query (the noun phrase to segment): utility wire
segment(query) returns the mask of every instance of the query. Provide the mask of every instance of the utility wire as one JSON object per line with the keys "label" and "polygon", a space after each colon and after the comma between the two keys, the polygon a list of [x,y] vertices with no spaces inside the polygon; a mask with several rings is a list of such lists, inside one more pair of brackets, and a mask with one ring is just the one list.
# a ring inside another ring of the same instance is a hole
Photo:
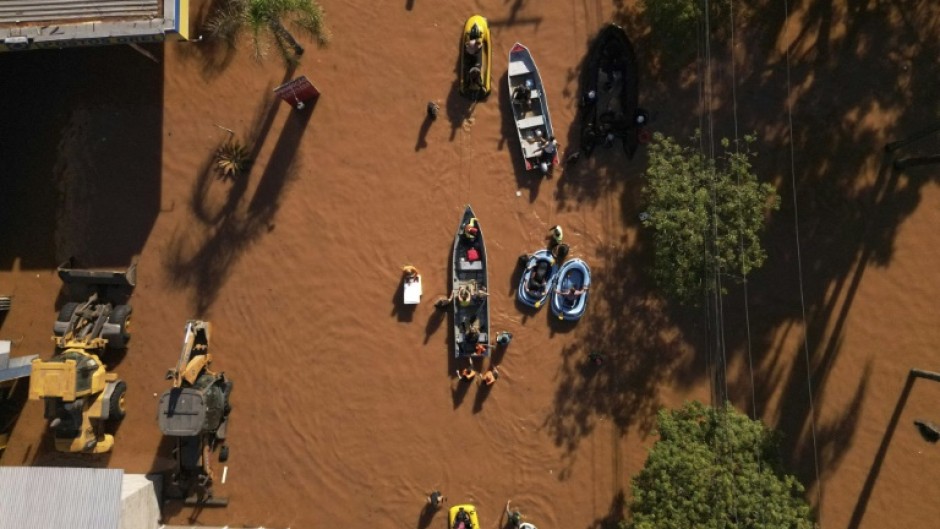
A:
{"label": "utility wire", "polygon": [[[786,47],[786,74],[788,133],[790,149],[790,167],[791,185],[794,213],[794,226],[802,322],[804,327],[803,338],[803,348],[806,367],[806,375],[812,437],[814,466],[817,488],[817,498],[818,514],[817,521],[818,527],[822,527],[822,483],[820,479],[814,400],[811,376],[811,365],[809,352],[808,333],[801,255],[801,249],[799,229],[798,202],[797,198],[795,172],[795,156],[793,136],[793,127],[791,89],[791,71],[790,54],[791,44],[788,40]],[[785,18],[784,32],[787,38],[789,35],[789,11],[788,0],[784,0]]]}

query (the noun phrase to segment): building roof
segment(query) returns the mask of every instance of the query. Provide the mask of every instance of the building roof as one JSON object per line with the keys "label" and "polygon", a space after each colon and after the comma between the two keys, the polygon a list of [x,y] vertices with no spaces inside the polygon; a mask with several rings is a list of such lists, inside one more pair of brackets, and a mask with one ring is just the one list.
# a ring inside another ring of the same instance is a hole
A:
{"label": "building roof", "polygon": [[11,342],[6,340],[0,340],[0,382],[3,382],[29,376],[31,372],[31,361],[39,356],[37,355],[31,355],[23,357],[10,358]]}
{"label": "building roof", "polygon": [[177,33],[184,38],[188,37],[189,0],[0,0],[0,51],[19,50],[152,42],[162,41],[167,33]]}
{"label": "building roof", "polygon": [[121,517],[121,502],[123,470],[116,469],[63,468],[59,467],[0,467],[0,525],[0,529],[20,529],[24,528],[47,529],[118,529]]}

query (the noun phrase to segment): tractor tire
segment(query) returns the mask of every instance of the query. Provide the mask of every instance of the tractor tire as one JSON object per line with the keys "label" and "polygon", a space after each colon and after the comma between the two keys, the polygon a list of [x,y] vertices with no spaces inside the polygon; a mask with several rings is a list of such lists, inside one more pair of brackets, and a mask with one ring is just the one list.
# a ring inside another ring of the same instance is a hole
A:
{"label": "tractor tire", "polygon": [[219,454],[219,462],[223,463],[227,461],[229,457],[229,446],[226,444],[221,447]]}
{"label": "tractor tire", "polygon": [[62,306],[58,314],[56,324],[54,327],[53,332],[54,336],[61,337],[64,333],[64,331],[67,327],[67,325],[60,325],[60,323],[67,324],[70,320],[80,305],[80,303],[74,302],[69,302]]}
{"label": "tractor tire", "polygon": [[126,384],[123,380],[119,380],[115,383],[115,387],[111,395],[109,403],[109,420],[114,421],[120,421],[124,419],[126,415],[125,397],[126,393]]}
{"label": "tractor tire", "polygon": [[108,319],[109,323],[118,325],[119,329],[117,335],[111,336],[105,336],[109,341],[109,345],[116,349],[121,349],[126,348],[127,343],[130,339],[130,331],[131,315],[134,309],[129,305],[117,305],[112,311]]}

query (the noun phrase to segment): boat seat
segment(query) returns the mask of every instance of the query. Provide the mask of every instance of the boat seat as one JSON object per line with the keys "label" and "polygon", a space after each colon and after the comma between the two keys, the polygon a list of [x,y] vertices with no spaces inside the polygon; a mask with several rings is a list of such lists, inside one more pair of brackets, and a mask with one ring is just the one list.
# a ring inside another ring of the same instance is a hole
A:
{"label": "boat seat", "polygon": [[463,271],[478,270],[483,270],[483,264],[482,260],[472,262],[468,261],[465,257],[460,257],[458,264],[458,268]]}
{"label": "boat seat", "polygon": [[521,61],[512,61],[509,65],[508,75],[511,77],[528,74],[530,71],[527,67],[525,63]]}
{"label": "boat seat", "polygon": [[544,124],[544,119],[542,115],[537,115],[526,118],[517,121],[517,125],[520,130],[535,127],[540,126]]}
{"label": "boat seat", "polygon": [[[488,340],[488,336],[486,332],[481,332],[478,337],[477,343],[487,344]],[[465,333],[459,332],[457,336],[456,342],[461,344],[465,342]]]}
{"label": "boat seat", "polygon": [[533,158],[541,156],[542,152],[542,148],[540,143],[535,142],[524,141],[522,142],[524,154],[526,158]]}

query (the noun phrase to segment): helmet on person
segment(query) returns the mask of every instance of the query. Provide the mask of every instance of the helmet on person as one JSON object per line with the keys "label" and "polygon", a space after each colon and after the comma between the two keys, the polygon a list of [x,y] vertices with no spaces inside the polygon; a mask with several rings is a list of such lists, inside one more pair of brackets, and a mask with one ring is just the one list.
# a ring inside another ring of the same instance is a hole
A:
{"label": "helmet on person", "polygon": [[534,84],[532,80],[533,79],[527,79],[526,78],[525,83],[526,88],[530,89],[534,88]]}
{"label": "helmet on person", "polygon": [[535,132],[535,136],[538,138],[542,138],[543,136],[543,132],[541,129],[537,129]]}

